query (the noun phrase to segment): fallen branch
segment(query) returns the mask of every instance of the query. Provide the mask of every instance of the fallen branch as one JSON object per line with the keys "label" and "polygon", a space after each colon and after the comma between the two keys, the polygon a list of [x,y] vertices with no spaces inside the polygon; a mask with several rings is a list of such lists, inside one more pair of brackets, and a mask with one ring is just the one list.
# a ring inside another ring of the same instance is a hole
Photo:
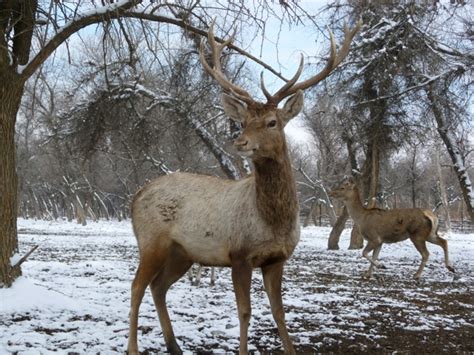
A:
{"label": "fallen branch", "polygon": [[29,256],[39,247],[39,245],[35,245],[34,247],[21,258],[19,260],[16,264],[12,266],[12,269],[20,267],[22,263],[24,263]]}

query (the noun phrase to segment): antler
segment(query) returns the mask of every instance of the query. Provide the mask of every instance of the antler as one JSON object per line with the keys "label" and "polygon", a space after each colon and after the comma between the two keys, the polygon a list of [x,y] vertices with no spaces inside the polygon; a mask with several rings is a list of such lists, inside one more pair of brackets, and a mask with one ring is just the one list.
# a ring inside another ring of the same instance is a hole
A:
{"label": "antler", "polygon": [[217,44],[214,35],[214,28],[215,20],[213,20],[208,31],[208,41],[211,51],[213,68],[210,66],[205,57],[204,39],[201,40],[199,53],[201,62],[206,72],[212,76],[221,86],[224,90],[232,93],[235,97],[249,105],[254,105],[258,103],[254,100],[253,100],[249,93],[245,90],[231,82],[225,75],[222,70],[220,59],[222,50],[233,41],[234,35],[220,44]]}
{"label": "antler", "polygon": [[295,93],[299,90],[304,90],[315,85],[330,75],[333,70],[342,62],[349,52],[351,42],[356,33],[358,32],[361,26],[361,21],[358,21],[355,27],[351,31],[345,24],[344,29],[344,41],[338,53],[336,50],[336,46],[333,33],[329,30],[330,40],[330,56],[326,65],[318,74],[306,80],[296,84],[297,81],[302,71],[304,63],[303,55],[302,54],[299,67],[293,78],[291,79],[273,95],[269,94],[268,90],[265,88],[263,78],[263,71],[261,75],[261,88],[269,104],[276,105],[285,98]]}
{"label": "antler", "polygon": [[[356,33],[358,32],[362,22],[358,21],[355,27],[351,31],[345,24],[344,29],[344,40],[339,51],[337,51],[333,33],[329,30],[330,40],[330,55],[325,67],[316,75],[304,81],[297,83],[304,66],[304,59],[302,54],[299,66],[294,76],[288,81],[273,95],[267,90],[264,83],[263,72],[261,74],[260,81],[261,89],[267,100],[266,105],[275,106],[285,98],[295,93],[300,90],[304,90],[315,85],[330,75],[333,70],[342,62],[349,52],[351,42]],[[222,50],[232,42],[234,36],[218,44],[215,39],[214,34],[214,28],[215,20],[213,20],[208,31],[208,41],[212,57],[212,68],[205,58],[204,39],[201,41],[199,53],[201,62],[206,72],[210,74],[221,86],[224,90],[231,93],[237,98],[249,105],[253,106],[262,104],[253,99],[248,92],[230,81],[223,72],[220,61]]]}

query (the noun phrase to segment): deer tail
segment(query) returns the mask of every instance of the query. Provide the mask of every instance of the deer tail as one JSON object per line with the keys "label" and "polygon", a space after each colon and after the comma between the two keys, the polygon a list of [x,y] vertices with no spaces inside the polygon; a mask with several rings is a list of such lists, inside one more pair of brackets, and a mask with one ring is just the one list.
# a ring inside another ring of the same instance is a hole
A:
{"label": "deer tail", "polygon": [[434,213],[429,210],[423,210],[423,212],[425,216],[430,222],[431,226],[430,239],[435,239],[438,235],[439,222],[438,218]]}

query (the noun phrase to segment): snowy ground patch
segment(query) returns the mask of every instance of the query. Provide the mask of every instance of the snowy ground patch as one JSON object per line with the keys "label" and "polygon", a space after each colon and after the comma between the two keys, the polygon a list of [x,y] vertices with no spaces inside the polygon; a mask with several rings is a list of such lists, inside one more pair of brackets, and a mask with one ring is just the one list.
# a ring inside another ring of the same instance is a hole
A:
{"label": "snowy ground patch", "polygon": [[[361,275],[368,267],[368,262],[361,258],[361,250],[346,250],[350,231],[345,231],[340,242],[341,251],[326,251],[329,228],[310,227],[303,230],[301,241],[286,268],[284,284],[284,297],[288,326],[298,352],[417,351],[473,352],[474,327],[472,316],[474,308],[473,285],[474,234],[452,234],[447,236],[452,261],[456,268],[456,277],[444,268],[442,249],[435,245],[428,245],[431,256],[420,283],[411,280],[420,262],[419,254],[409,241],[384,246],[380,257],[387,269],[375,270],[375,277],[369,281],[362,280]],[[91,223],[84,227],[72,223],[19,220],[19,236],[22,254],[38,243],[39,248],[23,266],[23,275],[11,289],[0,289],[0,353],[47,353],[51,352],[88,354],[93,353],[124,353],[127,341],[130,286],[137,263],[137,249],[129,222],[107,222]],[[238,350],[238,322],[229,269],[219,269],[216,285],[209,287],[206,269],[200,287],[194,287],[185,277],[177,282],[168,293],[168,305],[178,342],[186,352],[211,351],[218,353]],[[252,283],[252,319],[249,334],[249,350],[267,351],[280,350],[281,346],[262,285],[260,272],[256,269]],[[140,312],[139,326],[139,346],[142,351],[157,353],[165,350],[159,323],[149,292],[146,293]]]}

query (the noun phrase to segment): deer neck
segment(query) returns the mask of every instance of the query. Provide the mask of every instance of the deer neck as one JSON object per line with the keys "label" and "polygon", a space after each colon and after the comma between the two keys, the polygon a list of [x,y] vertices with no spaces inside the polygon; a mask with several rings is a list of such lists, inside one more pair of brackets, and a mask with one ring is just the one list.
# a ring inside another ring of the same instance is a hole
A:
{"label": "deer neck", "polygon": [[353,197],[345,201],[345,204],[349,213],[349,214],[352,218],[352,219],[356,221],[361,219],[364,215],[366,211],[364,207],[360,198],[360,196],[358,188],[355,188],[353,192]]}
{"label": "deer neck", "polygon": [[297,197],[295,181],[288,152],[285,144],[284,153],[277,159],[265,158],[254,160],[255,172],[256,194],[257,209],[266,222],[276,230],[288,233],[296,227],[299,209]]}

